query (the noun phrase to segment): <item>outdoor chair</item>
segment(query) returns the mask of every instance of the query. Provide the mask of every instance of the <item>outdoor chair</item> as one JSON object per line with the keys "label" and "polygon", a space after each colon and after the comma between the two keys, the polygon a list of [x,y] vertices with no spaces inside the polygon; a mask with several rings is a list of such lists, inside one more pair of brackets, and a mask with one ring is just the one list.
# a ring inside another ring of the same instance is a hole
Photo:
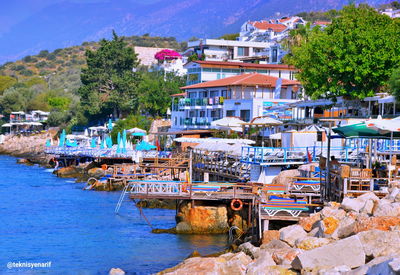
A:
{"label": "outdoor chair", "polygon": [[298,217],[302,212],[310,210],[307,206],[307,201],[303,199],[298,199],[284,198],[276,196],[271,196],[268,201],[261,204],[261,208],[266,212],[268,216],[275,216],[277,213],[282,212],[286,212],[290,214],[290,215],[294,217]]}

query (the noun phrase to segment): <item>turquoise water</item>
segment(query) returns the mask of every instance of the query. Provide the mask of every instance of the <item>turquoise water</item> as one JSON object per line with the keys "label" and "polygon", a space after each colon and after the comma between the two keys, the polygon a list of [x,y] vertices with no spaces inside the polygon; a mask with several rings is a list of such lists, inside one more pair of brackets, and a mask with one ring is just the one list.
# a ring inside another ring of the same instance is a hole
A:
{"label": "turquoise water", "polygon": [[[150,274],[176,265],[196,249],[202,254],[214,253],[225,248],[227,236],[198,236],[163,234],[152,234],[149,226],[129,199],[125,200],[118,215],[113,212],[119,197],[119,192],[82,191],[83,184],[77,184],[72,181],[55,177],[50,171],[37,166],[18,165],[15,158],[0,155],[0,273],[43,274],[107,274],[111,267],[119,267],[131,274]],[[151,209],[143,209],[145,215],[155,228],[169,228],[175,225],[175,210]],[[7,268],[7,262],[51,262],[51,268]]]}

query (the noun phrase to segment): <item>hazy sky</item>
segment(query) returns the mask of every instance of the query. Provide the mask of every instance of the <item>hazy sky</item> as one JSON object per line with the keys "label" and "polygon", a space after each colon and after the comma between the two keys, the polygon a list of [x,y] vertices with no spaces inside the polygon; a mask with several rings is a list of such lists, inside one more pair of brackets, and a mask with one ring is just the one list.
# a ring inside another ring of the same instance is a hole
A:
{"label": "hazy sky", "polygon": [[[4,33],[8,31],[12,26],[18,23],[42,9],[46,8],[50,5],[61,2],[86,3],[110,2],[119,0],[0,0],[0,36]],[[153,3],[161,0],[130,0],[130,1],[144,4],[147,3]]]}

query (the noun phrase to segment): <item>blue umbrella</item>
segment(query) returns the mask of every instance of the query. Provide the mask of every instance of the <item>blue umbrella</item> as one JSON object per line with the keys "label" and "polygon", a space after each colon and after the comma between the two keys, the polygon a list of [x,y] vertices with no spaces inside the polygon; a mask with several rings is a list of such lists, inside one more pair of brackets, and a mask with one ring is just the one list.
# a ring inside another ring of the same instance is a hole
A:
{"label": "blue umbrella", "polygon": [[100,149],[105,149],[105,140],[103,140],[105,139],[101,140],[100,147]]}
{"label": "blue umbrella", "polygon": [[112,148],[113,144],[112,140],[110,136],[109,135],[106,139],[107,146],[108,148]]}
{"label": "blue umbrella", "polygon": [[49,138],[46,142],[46,147],[50,147],[51,146],[51,142]]}
{"label": "blue umbrella", "polygon": [[136,150],[141,151],[145,151],[150,150],[158,148],[157,147],[143,140],[138,144],[137,143]]}
{"label": "blue umbrella", "polygon": [[132,136],[141,137],[147,135],[144,133],[139,132],[135,133],[132,133]]}
{"label": "blue umbrella", "polygon": [[64,147],[65,145],[66,133],[64,128],[60,136],[59,145],[60,147]]}
{"label": "blue umbrella", "polygon": [[122,144],[122,152],[125,153],[127,152],[126,148],[127,142],[127,136],[125,128],[123,131]]}
{"label": "blue umbrella", "polygon": [[117,141],[117,151],[115,152],[120,153],[121,153],[121,134],[122,133],[118,132]]}
{"label": "blue umbrella", "polygon": [[108,129],[111,131],[113,129],[111,117],[108,122]]}
{"label": "blue umbrella", "polygon": [[96,148],[96,138],[92,138],[91,141],[91,148]]}

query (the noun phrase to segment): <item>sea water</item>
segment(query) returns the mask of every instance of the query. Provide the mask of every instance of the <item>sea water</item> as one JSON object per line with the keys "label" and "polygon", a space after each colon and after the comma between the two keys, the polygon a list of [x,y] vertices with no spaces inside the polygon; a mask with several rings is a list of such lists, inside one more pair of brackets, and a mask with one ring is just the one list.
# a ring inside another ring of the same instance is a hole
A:
{"label": "sea water", "polygon": [[[79,184],[69,179],[56,178],[50,170],[39,167],[16,164],[16,159],[8,156],[0,156],[0,273],[41,274],[107,274],[112,267],[118,267],[130,274],[147,274],[154,273],[173,266],[179,263],[195,250],[203,254],[218,252],[226,247],[227,239],[226,235],[189,235],[153,234],[150,227],[132,201],[126,198],[118,214],[113,213],[121,192],[82,191],[84,184]],[[153,209],[143,209],[144,214],[154,228],[170,228],[175,226],[175,210]],[[50,267],[12,267],[21,263],[50,263]]]}

